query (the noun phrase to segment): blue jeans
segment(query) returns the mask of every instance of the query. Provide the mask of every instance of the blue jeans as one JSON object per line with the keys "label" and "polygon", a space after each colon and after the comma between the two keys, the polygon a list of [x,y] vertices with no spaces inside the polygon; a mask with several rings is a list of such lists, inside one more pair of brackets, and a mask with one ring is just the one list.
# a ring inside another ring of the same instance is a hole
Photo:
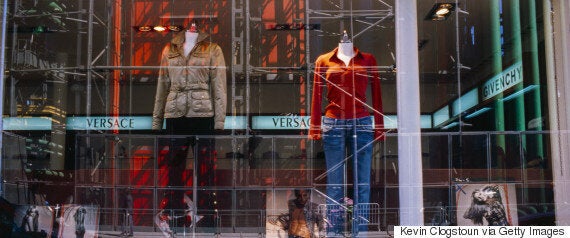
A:
{"label": "blue jeans", "polygon": [[[322,124],[323,143],[327,169],[327,195],[329,198],[328,204],[335,204],[348,195],[344,193],[344,187],[347,183],[345,179],[346,175],[344,173],[346,165],[351,166],[354,162],[354,142],[356,142],[356,158],[357,162],[356,169],[353,169],[353,173],[356,173],[355,189],[355,195],[358,194],[358,199],[354,201],[354,205],[364,203],[369,203],[370,197],[370,186],[371,160],[373,148],[373,122],[371,117],[366,117],[354,119],[336,119],[323,117]],[[345,165],[344,160],[349,157]],[[362,213],[367,218],[367,213]]]}

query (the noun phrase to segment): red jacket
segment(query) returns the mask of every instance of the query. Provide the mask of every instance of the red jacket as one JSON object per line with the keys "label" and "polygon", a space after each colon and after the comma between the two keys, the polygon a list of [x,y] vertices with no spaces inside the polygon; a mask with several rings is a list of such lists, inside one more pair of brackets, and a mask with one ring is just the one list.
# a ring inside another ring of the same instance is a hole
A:
{"label": "red jacket", "polygon": [[[375,138],[383,139],[382,135],[384,122],[383,115],[380,80],[378,72],[376,59],[372,54],[361,52],[355,47],[355,55],[351,60],[348,67],[337,56],[338,47],[328,53],[319,56],[315,65],[309,134],[309,138],[314,139],[320,139],[321,135],[322,99],[323,89],[326,84],[326,96],[328,103],[325,108],[325,116],[338,119],[352,119],[370,116],[370,112],[374,114],[375,134]],[[372,106],[367,105],[366,92],[369,82],[371,83],[372,101]]]}

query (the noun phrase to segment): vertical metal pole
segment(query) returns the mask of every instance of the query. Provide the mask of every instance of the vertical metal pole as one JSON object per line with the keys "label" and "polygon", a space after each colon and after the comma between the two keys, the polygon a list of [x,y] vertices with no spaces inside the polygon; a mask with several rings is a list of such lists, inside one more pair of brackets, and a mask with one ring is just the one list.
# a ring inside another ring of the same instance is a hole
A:
{"label": "vertical metal pole", "polygon": [[[17,80],[14,76],[10,76],[10,93],[9,97],[10,103],[9,109],[10,111],[9,113],[10,117],[17,117],[17,111],[16,88]],[[11,59],[13,63],[17,57],[17,53],[19,49],[17,42],[18,42],[17,37],[18,36],[15,32],[12,36],[12,48]],[[20,1],[16,0],[14,3],[13,10],[16,14],[19,4],[20,6]],[[13,29],[17,29],[19,27],[14,20],[11,24]],[[2,91],[2,101],[4,101],[4,91]],[[5,57],[4,59],[1,64],[5,64]],[[7,11],[9,10],[4,10],[7,18]],[[6,28],[8,26],[6,21],[2,21],[7,24],[5,26]],[[5,42],[2,49],[3,51],[5,48]],[[4,58],[6,53],[1,53]],[[1,39],[4,39],[8,36],[6,35]],[[4,74],[1,76],[4,77]]]}
{"label": "vertical metal pole", "polygon": [[[242,44],[237,44],[242,41],[237,41],[236,34],[237,33],[236,28],[237,22],[237,18],[236,14],[238,14],[237,9],[236,2],[237,0],[232,0],[231,3],[232,7],[231,24],[235,27],[231,27],[232,47],[230,74],[231,76],[231,103],[230,107],[231,113],[234,119],[234,124],[237,120],[234,118],[237,118],[236,101],[236,67],[238,66],[238,62],[243,62],[238,58],[242,56],[238,50],[238,49],[242,47]],[[231,130],[231,135],[234,136],[236,130],[233,126]],[[241,11],[239,14],[243,14]],[[240,38],[241,36],[244,34],[240,34]]]}
{"label": "vertical metal pole", "polygon": [[[454,155],[453,146],[453,136],[450,134],[447,135],[447,139],[448,157],[447,155],[448,163],[448,173],[449,181],[448,200],[448,206],[450,206],[450,208],[453,203],[454,205],[455,191],[455,183],[453,180],[453,173],[455,166],[453,163],[453,153]],[[452,209],[447,209],[447,213],[448,217],[452,217]],[[461,135],[458,136],[461,137]]]}
{"label": "vertical metal pole", "polygon": [[88,38],[87,45],[87,51],[86,68],[87,72],[86,99],[86,113],[85,111],[86,117],[92,116],[91,115],[92,91],[92,65],[93,43],[93,28],[94,0],[89,0],[88,28],[87,34]]}
{"label": "vertical metal pole", "polygon": [[[245,28],[246,32],[245,45],[245,73],[246,77],[245,78],[246,82],[245,95],[244,99],[245,101],[246,110],[245,114],[247,117],[246,124],[246,128],[251,128],[250,121],[250,80],[252,67],[251,64],[251,33],[250,18],[251,20],[250,9],[250,0],[245,0]],[[246,130],[246,135],[249,135],[249,130]]]}
{"label": "vertical metal pole", "polygon": [[395,5],[396,29],[397,96],[398,128],[398,145],[399,191],[400,225],[424,225],[423,200],[422,163],[420,133],[419,72],[418,51],[417,47],[409,47],[417,45],[417,34],[418,30],[417,25],[417,4],[416,0],[398,0]]}
{"label": "vertical metal pole", "polygon": [[[85,113],[86,117],[91,117],[92,85],[92,55],[93,45],[92,47],[93,39],[93,24],[94,4],[94,0],[89,0],[89,6],[88,21],[87,25],[88,29],[87,34],[88,39],[87,46],[86,72],[87,80],[86,78],[87,83],[86,88],[86,109]],[[90,138],[91,137],[87,136],[85,138],[85,148],[89,150],[91,149]],[[76,185],[75,187],[75,194],[74,198],[78,198],[78,190]],[[86,134],[88,135],[91,133],[87,129]],[[76,168],[77,170],[77,163]]]}
{"label": "vertical metal pole", "polygon": [[[306,66],[305,83],[305,100],[308,103],[305,103],[306,115],[310,115],[311,106],[309,105],[311,104],[310,100],[312,91],[311,90],[311,82],[312,84],[311,75],[311,68],[310,45],[310,30],[305,29],[304,35],[305,51],[305,62]],[[309,27],[310,21],[310,9],[309,0],[305,0],[304,11],[305,9],[305,25]],[[307,145],[306,153],[308,154],[307,158],[312,158],[313,152],[314,147],[313,146],[314,142],[312,140],[308,140]],[[309,171],[313,171],[313,163],[309,162],[307,167]],[[313,173],[308,173],[308,181],[313,181]]]}
{"label": "vertical metal pole", "polygon": [[[457,93],[459,99],[462,92],[461,77],[462,63],[461,65],[460,37],[460,33],[459,19],[460,13],[459,4],[459,0],[456,0],[455,2],[457,10],[455,12],[455,20],[456,40],[455,44],[456,54],[456,65]],[[459,133],[459,149],[462,150],[462,113],[458,113]],[[461,100],[458,104],[458,112],[463,112]]]}
{"label": "vertical metal pole", "polygon": [[[0,112],[3,112],[4,98],[3,92],[4,92],[5,56],[5,47],[6,43],[5,40],[6,36],[7,16],[7,0],[4,0],[1,10],[2,12],[2,20],[0,40],[1,40],[0,44]],[[4,189],[3,184],[3,141],[3,121],[1,117],[0,120],[0,178],[1,179],[0,183],[0,197],[2,197]]]}

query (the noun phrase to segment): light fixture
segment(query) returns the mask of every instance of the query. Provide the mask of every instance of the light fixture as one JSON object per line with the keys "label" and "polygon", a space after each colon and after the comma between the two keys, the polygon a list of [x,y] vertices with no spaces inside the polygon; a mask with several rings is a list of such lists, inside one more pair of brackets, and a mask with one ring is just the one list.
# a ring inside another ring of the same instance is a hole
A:
{"label": "light fixture", "polygon": [[172,26],[168,26],[168,30],[171,31],[178,32],[182,30],[182,27],[181,26],[177,26],[171,25]]}
{"label": "light fixture", "polygon": [[455,10],[455,3],[436,3],[429,12],[425,18],[425,20],[438,21],[446,20],[449,16],[451,12]]}
{"label": "light fixture", "polygon": [[147,32],[152,30],[153,28],[150,26],[140,26],[135,28],[137,29],[137,30],[141,32]]}
{"label": "light fixture", "polygon": [[167,27],[160,25],[156,25],[158,26],[154,26],[153,29],[153,30],[158,32],[162,32],[168,29],[167,28]]}
{"label": "light fixture", "polygon": [[147,25],[143,26],[135,26],[133,27],[136,31],[141,32],[149,32],[153,31],[158,32],[163,32],[167,31],[178,32],[183,30],[183,28],[182,26],[174,25],[156,25],[152,26],[150,25]]}
{"label": "light fixture", "polygon": [[438,16],[443,16],[449,13],[450,12],[449,8],[444,7],[442,8],[436,9],[438,10],[434,13]]}

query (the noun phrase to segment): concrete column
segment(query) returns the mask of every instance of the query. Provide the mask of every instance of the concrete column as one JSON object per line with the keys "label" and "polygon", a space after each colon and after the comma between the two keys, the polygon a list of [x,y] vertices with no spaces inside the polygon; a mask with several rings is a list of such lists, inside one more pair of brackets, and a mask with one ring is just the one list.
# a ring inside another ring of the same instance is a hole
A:
{"label": "concrete column", "polygon": [[424,225],[423,204],[423,191],[420,123],[419,76],[418,47],[413,47],[418,45],[417,28],[417,4],[416,0],[398,0],[395,5],[396,29],[396,55],[397,77],[397,102],[398,124],[398,158],[400,225]]}

